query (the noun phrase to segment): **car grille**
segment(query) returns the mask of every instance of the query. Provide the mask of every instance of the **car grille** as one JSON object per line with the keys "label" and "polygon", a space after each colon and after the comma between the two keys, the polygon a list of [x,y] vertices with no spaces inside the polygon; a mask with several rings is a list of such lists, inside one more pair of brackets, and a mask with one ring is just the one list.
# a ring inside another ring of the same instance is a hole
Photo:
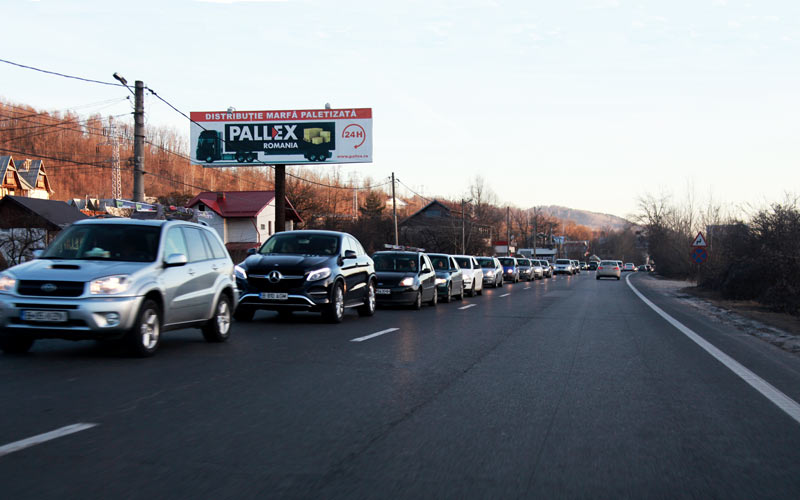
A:
{"label": "car grille", "polygon": [[276,283],[271,282],[265,278],[257,278],[252,276],[248,278],[248,283],[249,287],[259,292],[266,292],[287,293],[301,290],[304,283],[304,278],[282,279]]}
{"label": "car grille", "polygon": [[[17,291],[21,295],[47,297],[77,297],[82,295],[85,287],[85,282],[61,281],[25,280],[20,280]],[[55,290],[49,291],[42,290],[43,285],[52,285],[56,287]]]}

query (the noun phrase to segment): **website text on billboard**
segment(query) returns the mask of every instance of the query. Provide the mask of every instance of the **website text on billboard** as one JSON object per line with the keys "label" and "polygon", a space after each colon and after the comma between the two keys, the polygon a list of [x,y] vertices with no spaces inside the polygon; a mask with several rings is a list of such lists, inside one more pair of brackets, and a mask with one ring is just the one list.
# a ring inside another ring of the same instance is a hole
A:
{"label": "website text on billboard", "polygon": [[191,112],[191,122],[192,163],[207,166],[236,166],[256,163],[281,164],[361,163],[372,162],[372,108],[263,111],[225,111]]}

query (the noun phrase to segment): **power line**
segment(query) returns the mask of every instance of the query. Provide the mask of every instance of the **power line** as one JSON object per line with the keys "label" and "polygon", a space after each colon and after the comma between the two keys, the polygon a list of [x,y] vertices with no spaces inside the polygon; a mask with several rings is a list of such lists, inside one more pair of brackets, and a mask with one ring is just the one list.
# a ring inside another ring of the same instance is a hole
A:
{"label": "power line", "polygon": [[118,83],[102,81],[71,75],[70,75],[26,65],[3,59],[0,59],[0,62],[26,69],[52,75],[86,82],[118,87],[125,87]]}
{"label": "power line", "polygon": [[417,196],[429,202],[433,201],[433,199],[428,198],[418,193],[405,184],[398,178],[396,180],[398,183],[402,185],[412,193]]}

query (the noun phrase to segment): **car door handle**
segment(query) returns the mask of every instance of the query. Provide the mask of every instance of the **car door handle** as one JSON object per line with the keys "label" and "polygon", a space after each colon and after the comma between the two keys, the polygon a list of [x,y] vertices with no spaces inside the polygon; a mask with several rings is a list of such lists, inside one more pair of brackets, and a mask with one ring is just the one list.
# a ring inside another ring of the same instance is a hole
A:
{"label": "car door handle", "polygon": [[188,268],[187,271],[188,274],[192,276],[196,273],[195,272],[192,268]]}
{"label": "car door handle", "polygon": [[219,270],[220,266],[216,265],[212,265],[212,270],[216,271]]}

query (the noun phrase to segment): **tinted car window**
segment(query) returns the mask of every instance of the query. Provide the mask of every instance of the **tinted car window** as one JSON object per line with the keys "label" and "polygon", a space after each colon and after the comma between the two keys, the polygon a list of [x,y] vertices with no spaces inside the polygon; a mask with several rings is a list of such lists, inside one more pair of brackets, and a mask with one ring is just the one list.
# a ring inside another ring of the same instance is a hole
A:
{"label": "tinted car window", "polygon": [[571,264],[571,261],[566,259],[558,259],[557,261],[556,259],[556,264],[562,265],[566,265]]}
{"label": "tinted car window", "polygon": [[462,257],[464,258],[457,258],[455,259],[460,267],[468,269],[472,268],[471,261],[471,259],[466,257]]}
{"label": "tinted car window", "polygon": [[490,258],[479,258],[478,261],[482,268],[483,267],[488,267],[492,268],[496,266],[495,265],[494,259]]}
{"label": "tinted car window", "polygon": [[209,259],[210,257],[207,247],[202,235],[200,234],[200,230],[195,228],[182,228],[188,249],[189,253],[188,258],[189,262],[196,262]]}
{"label": "tinted car window", "polygon": [[160,228],[155,226],[96,224],[83,224],[72,226],[61,233],[55,241],[42,253],[42,258],[80,260],[102,260],[136,262],[152,262],[156,260],[159,243]]}
{"label": "tinted car window", "polygon": [[507,266],[511,266],[515,265],[514,259],[512,258],[502,258],[498,260],[500,261],[502,265]]}
{"label": "tinted car window", "polygon": [[417,272],[417,255],[389,254],[377,254],[373,256],[374,265],[376,272],[385,271],[412,272]]}
{"label": "tinted car window", "polygon": [[446,256],[428,256],[433,264],[435,270],[444,270],[449,269],[450,265]]}
{"label": "tinted car window", "polygon": [[313,255],[339,255],[339,237],[335,235],[323,234],[314,234],[286,232],[273,235],[259,250],[259,254],[290,254]]}
{"label": "tinted car window", "polygon": [[226,258],[228,255],[226,251],[222,246],[214,235],[210,234],[203,230],[203,236],[204,236],[214,258],[219,259]]}

